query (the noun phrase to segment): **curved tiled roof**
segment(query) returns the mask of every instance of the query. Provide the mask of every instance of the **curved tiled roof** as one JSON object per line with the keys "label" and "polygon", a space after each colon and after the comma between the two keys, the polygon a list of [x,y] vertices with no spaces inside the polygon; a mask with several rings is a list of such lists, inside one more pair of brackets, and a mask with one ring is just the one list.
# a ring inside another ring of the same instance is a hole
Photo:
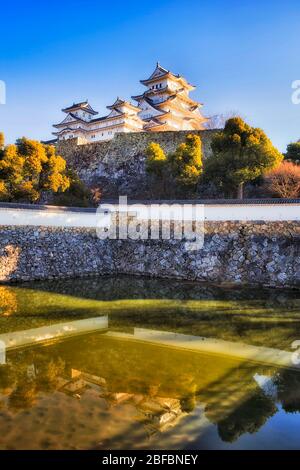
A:
{"label": "curved tiled roof", "polygon": [[79,131],[82,132],[88,132],[89,130],[82,128],[78,128],[74,129],[66,127],[61,130],[57,132],[52,132],[53,135],[59,135],[67,131],[70,132],[68,131],[75,133]]}
{"label": "curved tiled roof", "polygon": [[140,80],[140,83],[147,86],[149,83],[162,79],[167,76],[169,76],[177,80],[181,80],[183,82],[191,89],[195,88],[195,87],[187,82],[181,75],[177,74],[175,74],[164,68],[158,63],[157,63],[154,71],[150,76],[148,79]]}
{"label": "curved tiled roof", "polygon": [[84,102],[74,103],[72,104],[74,105],[62,109],[63,112],[68,113],[74,110],[80,109],[85,111],[91,114],[98,114],[97,111],[93,110],[93,108],[89,105],[88,101],[82,101]]}

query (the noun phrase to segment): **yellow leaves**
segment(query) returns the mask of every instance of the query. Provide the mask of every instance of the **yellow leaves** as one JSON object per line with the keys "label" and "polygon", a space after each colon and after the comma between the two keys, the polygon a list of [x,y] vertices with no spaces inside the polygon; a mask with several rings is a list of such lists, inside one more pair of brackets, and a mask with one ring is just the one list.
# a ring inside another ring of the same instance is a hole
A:
{"label": "yellow leaves", "polygon": [[17,141],[18,153],[25,157],[24,166],[24,170],[29,176],[33,173],[37,174],[41,173],[42,169],[42,165],[47,162],[48,159],[44,145],[39,142],[32,140],[27,139],[23,137]]}
{"label": "yellow leaves", "polygon": [[4,156],[4,160],[9,161],[7,162],[12,162],[17,156],[18,155],[18,151],[16,145],[14,145],[10,144],[12,145],[7,145],[5,149]]}
{"label": "yellow leaves", "polygon": [[52,158],[51,157],[56,155],[56,151],[55,146],[51,145],[44,145],[44,146],[46,153],[48,159]]}
{"label": "yellow leaves", "polygon": [[188,147],[192,147],[201,149],[202,144],[199,136],[195,134],[189,134],[186,136],[185,143]]}
{"label": "yellow leaves", "polygon": [[5,140],[4,133],[2,132],[0,132],[0,152],[4,147]]}
{"label": "yellow leaves", "polygon": [[30,181],[22,181],[19,183],[14,185],[13,190],[13,194],[14,198],[18,199],[25,200],[32,202],[36,202],[39,198],[40,195],[38,190],[36,190],[32,182]]}
{"label": "yellow leaves", "polygon": [[59,172],[61,173],[65,171],[66,169],[66,162],[61,156],[51,155],[48,161],[48,165],[52,172]]}
{"label": "yellow leaves", "polygon": [[0,315],[3,316],[9,316],[17,312],[17,306],[18,308],[17,300],[16,296],[13,290],[9,287],[0,286]]}
{"label": "yellow leaves", "polygon": [[153,142],[149,144],[146,150],[146,154],[147,158],[146,163],[147,172],[161,178],[163,184],[165,183],[176,180],[179,186],[185,187],[182,189],[190,188],[197,184],[200,175],[202,170],[202,145],[200,137],[195,134],[188,134],[183,143],[179,144],[175,152],[166,156],[164,152],[158,144]]}
{"label": "yellow leaves", "polygon": [[196,184],[200,176],[202,168],[202,145],[201,140],[199,136],[194,134],[188,134],[186,137],[185,142],[179,145],[176,150],[173,154],[169,156],[171,163],[174,175],[182,186],[192,186]]}
{"label": "yellow leaves", "polygon": [[163,150],[158,143],[151,142],[148,146],[146,150],[146,154],[149,160],[166,160],[166,158],[165,154]]}
{"label": "yellow leaves", "polygon": [[247,133],[251,129],[249,125],[245,123],[245,122],[242,118],[238,117],[234,117],[227,120],[224,128],[224,132],[231,135],[235,134],[240,135],[244,133]]}
{"label": "yellow leaves", "polygon": [[0,181],[0,201],[5,201],[9,200],[9,192],[6,185],[5,181],[1,180]]}
{"label": "yellow leaves", "polygon": [[40,192],[44,189],[55,192],[62,191],[66,191],[70,186],[70,181],[66,173],[66,162],[62,157],[56,154],[56,150],[54,146],[44,145],[36,141],[23,138],[17,141],[16,145],[9,145],[4,149],[2,157],[0,160],[0,177],[3,182],[1,186],[0,199],[5,200],[28,200],[35,203],[40,197]]}
{"label": "yellow leaves", "polygon": [[148,146],[146,150],[146,154],[147,158],[146,163],[146,167],[148,172],[161,177],[163,172],[164,167],[167,160],[166,156],[163,150],[158,143],[151,142]]}
{"label": "yellow leaves", "polygon": [[56,192],[55,193],[59,191],[63,192],[67,190],[70,186],[70,179],[66,176],[58,172],[54,172],[49,175],[45,184],[45,189],[52,190],[50,191]]}

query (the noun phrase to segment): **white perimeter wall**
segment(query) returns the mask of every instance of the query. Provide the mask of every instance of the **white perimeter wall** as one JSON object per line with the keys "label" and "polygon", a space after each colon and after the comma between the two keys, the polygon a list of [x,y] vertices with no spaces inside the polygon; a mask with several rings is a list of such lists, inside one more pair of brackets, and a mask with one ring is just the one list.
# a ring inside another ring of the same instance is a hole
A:
{"label": "white perimeter wall", "polygon": [[[102,204],[100,213],[78,211],[74,212],[59,208],[31,209],[0,208],[0,225],[9,225],[24,226],[28,225],[35,226],[72,227],[85,227],[90,228],[104,226],[108,226],[110,218],[109,213],[116,210],[118,206],[109,204]],[[300,203],[280,204],[256,204],[250,205],[234,204],[198,205],[195,218],[199,220],[214,221],[296,221],[300,220]],[[191,204],[186,205],[187,210],[182,218],[183,204],[171,205],[171,218],[170,212],[166,206],[161,211],[156,204],[153,210],[154,219],[160,218],[166,220],[172,219],[174,220],[191,219]],[[148,218],[148,214],[149,206],[140,204],[127,205],[128,213],[135,214],[142,219]],[[126,211],[126,206],[121,206],[122,211]]]}

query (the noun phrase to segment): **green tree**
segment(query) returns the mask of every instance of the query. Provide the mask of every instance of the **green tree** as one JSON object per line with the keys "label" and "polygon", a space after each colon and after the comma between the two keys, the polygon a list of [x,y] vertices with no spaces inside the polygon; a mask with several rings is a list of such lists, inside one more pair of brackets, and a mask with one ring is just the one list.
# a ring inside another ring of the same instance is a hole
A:
{"label": "green tree", "polygon": [[64,192],[70,187],[70,180],[66,173],[66,162],[61,156],[57,155],[55,147],[43,144],[37,141],[24,138],[17,140],[16,145],[9,145],[4,148],[0,160],[0,200],[8,200],[12,201],[17,200],[35,202],[40,198],[42,191],[59,192]]}
{"label": "green tree", "polygon": [[287,150],[285,154],[285,159],[298,164],[300,163],[300,142],[294,142],[296,143],[291,143],[287,146]]}
{"label": "green tree", "polygon": [[77,174],[74,170],[69,169],[67,172],[67,176],[69,180],[70,184],[66,191],[55,194],[53,200],[54,204],[62,206],[69,206],[86,207],[90,205],[93,201],[93,196],[90,190],[86,186],[80,179]]}
{"label": "green tree", "polygon": [[186,137],[185,142],[179,145],[174,153],[170,154],[168,158],[174,178],[182,190],[194,191],[195,189],[202,171],[202,145],[200,137],[195,134],[188,134]]}
{"label": "green tree", "polygon": [[167,159],[165,154],[163,150],[158,143],[151,142],[148,146],[146,150],[146,168],[148,172],[154,174],[158,176],[162,176]]}
{"label": "green tree", "polygon": [[234,442],[241,436],[246,433],[254,434],[275,414],[277,410],[276,405],[272,399],[264,394],[261,390],[257,390],[254,394],[244,401],[227,416],[226,416],[218,422],[218,433],[223,442]]}
{"label": "green tree", "polygon": [[247,124],[240,118],[237,117],[227,120],[224,130],[218,133],[214,138],[211,145],[213,154],[206,162],[204,176],[204,181],[212,181],[223,193],[231,195],[236,193],[238,198],[243,198],[243,187],[245,183],[253,180],[262,175],[269,170],[275,168],[281,163],[283,156],[273,145],[271,141],[261,129],[252,127]]}
{"label": "green tree", "polygon": [[149,177],[152,195],[157,195],[155,196],[161,197],[166,194],[167,178],[167,158],[163,150],[158,143],[151,142],[146,149],[146,172],[148,173]]}

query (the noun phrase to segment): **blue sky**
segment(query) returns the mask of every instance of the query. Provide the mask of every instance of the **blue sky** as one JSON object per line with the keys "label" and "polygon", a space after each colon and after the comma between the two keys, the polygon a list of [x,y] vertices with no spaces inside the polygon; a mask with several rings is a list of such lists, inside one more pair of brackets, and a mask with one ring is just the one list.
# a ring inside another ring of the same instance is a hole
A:
{"label": "blue sky", "polygon": [[143,90],[139,80],[145,78],[152,72],[157,60],[165,67],[184,76],[197,87],[192,98],[204,103],[203,114],[208,115],[237,111],[253,125],[262,127],[282,151],[290,141],[300,140],[300,106],[291,102],[291,83],[300,78],[300,48],[299,33],[300,15],[299,0],[225,1],[162,0],[149,2],[137,1],[53,0],[48,2],[16,1],[1,4],[0,53],[0,79],[7,83],[7,104],[0,106],[0,129],[5,132],[8,143],[23,135],[38,139],[51,138],[51,125],[63,119],[62,108],[78,100],[87,99],[103,116],[106,112],[105,106],[111,104],[118,95],[127,99]]}

